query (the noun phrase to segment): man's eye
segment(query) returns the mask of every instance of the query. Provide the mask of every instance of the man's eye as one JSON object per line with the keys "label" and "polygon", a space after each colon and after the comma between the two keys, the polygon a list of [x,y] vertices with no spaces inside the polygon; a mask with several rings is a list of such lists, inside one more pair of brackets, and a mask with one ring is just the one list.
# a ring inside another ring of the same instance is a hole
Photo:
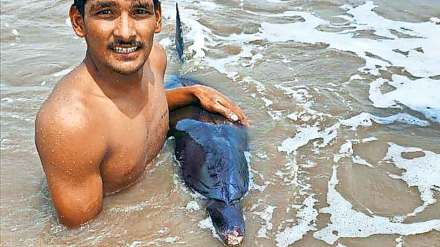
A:
{"label": "man's eye", "polygon": [[144,8],[135,8],[137,9],[133,9],[135,10],[133,11],[135,15],[148,15],[150,13],[149,10],[148,10]]}
{"label": "man's eye", "polygon": [[105,10],[101,10],[97,12],[97,15],[108,15],[112,14],[112,11],[109,9],[103,9]]}

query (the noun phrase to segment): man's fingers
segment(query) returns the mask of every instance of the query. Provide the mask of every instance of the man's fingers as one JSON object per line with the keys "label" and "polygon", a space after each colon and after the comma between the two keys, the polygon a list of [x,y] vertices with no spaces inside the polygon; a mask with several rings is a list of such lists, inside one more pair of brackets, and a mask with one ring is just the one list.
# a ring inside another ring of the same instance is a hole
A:
{"label": "man's fingers", "polygon": [[233,122],[236,122],[240,120],[239,116],[236,114],[231,110],[227,107],[223,105],[219,100],[218,102],[217,100],[216,111],[221,114],[229,120]]}
{"label": "man's fingers", "polygon": [[239,119],[239,118],[235,113],[231,112],[230,114],[229,112],[229,119],[230,119],[235,122],[240,120]]}
{"label": "man's fingers", "polygon": [[247,127],[249,127],[249,122],[246,116],[241,110],[240,108],[232,103],[227,102],[229,101],[224,102],[222,101],[218,101],[218,102],[222,109],[224,114],[223,115],[225,116],[231,121],[235,122],[239,122]]}
{"label": "man's fingers", "polygon": [[238,108],[236,110],[235,108],[235,113],[238,117],[238,121],[247,127],[249,127],[249,123],[248,119],[244,113]]}
{"label": "man's fingers", "polygon": [[241,123],[246,126],[249,127],[249,122],[247,117],[244,113],[244,111],[243,113],[239,107],[238,109],[238,113],[240,120]]}
{"label": "man's fingers", "polygon": [[250,123],[248,119],[246,117],[245,119],[240,121],[241,123],[242,124],[247,127],[250,127]]}

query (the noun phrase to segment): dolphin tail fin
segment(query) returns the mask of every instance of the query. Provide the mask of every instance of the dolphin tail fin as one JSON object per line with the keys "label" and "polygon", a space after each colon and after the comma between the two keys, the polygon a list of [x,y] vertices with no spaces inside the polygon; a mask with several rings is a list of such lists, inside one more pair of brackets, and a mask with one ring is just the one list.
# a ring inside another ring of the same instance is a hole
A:
{"label": "dolphin tail fin", "polygon": [[176,30],[175,37],[176,49],[179,60],[182,64],[184,61],[183,53],[184,49],[184,45],[183,38],[182,27],[177,1],[176,4]]}

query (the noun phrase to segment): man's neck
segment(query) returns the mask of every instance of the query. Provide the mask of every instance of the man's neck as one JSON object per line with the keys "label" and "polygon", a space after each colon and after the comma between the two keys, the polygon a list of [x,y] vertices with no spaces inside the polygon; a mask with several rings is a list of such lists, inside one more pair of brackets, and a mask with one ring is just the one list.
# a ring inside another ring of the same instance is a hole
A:
{"label": "man's neck", "polygon": [[110,98],[128,97],[145,96],[148,91],[148,85],[145,85],[144,80],[144,73],[143,68],[131,74],[122,74],[115,71],[109,68],[94,61],[92,57],[87,54],[84,62],[88,71],[93,78],[96,83],[101,89],[106,96]]}

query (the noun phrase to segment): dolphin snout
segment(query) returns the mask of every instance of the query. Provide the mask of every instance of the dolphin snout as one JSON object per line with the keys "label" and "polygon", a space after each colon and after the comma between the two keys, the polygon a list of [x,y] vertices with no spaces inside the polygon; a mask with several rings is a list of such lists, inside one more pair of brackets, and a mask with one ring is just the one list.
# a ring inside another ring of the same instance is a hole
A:
{"label": "dolphin snout", "polygon": [[217,233],[221,238],[225,245],[230,246],[238,246],[242,244],[244,238],[245,228],[245,224],[241,208],[239,202],[228,204],[218,201],[211,201],[208,206],[207,209]]}
{"label": "dolphin snout", "polygon": [[234,229],[236,230],[226,232],[223,236],[224,236],[224,243],[228,246],[238,246],[242,244],[244,238],[244,234],[238,229]]}

